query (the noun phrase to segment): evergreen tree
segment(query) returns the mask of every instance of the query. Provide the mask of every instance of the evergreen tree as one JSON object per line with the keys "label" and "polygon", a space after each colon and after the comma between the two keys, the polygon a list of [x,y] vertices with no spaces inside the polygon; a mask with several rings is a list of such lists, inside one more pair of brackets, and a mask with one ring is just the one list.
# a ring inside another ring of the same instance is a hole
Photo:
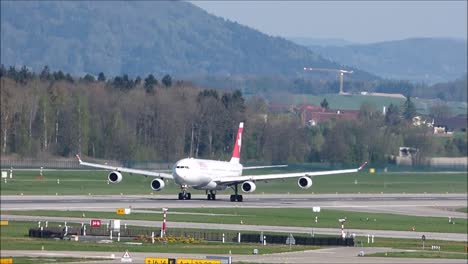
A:
{"label": "evergreen tree", "polygon": [[41,80],[50,80],[51,76],[50,74],[50,70],[49,66],[45,65],[41,72],[39,77],[40,77]]}
{"label": "evergreen tree", "polygon": [[10,66],[7,73],[7,76],[15,80],[17,80],[17,76],[18,74],[15,67],[14,66]]}
{"label": "evergreen tree", "polygon": [[101,82],[105,82],[106,80],[106,78],[103,72],[100,72],[98,75],[98,81]]}
{"label": "evergreen tree", "polygon": [[65,74],[60,70],[57,72],[55,72],[53,73],[54,79],[58,81],[66,79],[65,78]]}
{"label": "evergreen tree", "polygon": [[400,121],[400,114],[398,106],[394,105],[395,104],[390,104],[387,111],[386,112],[385,118],[385,122],[390,125],[395,125],[399,123]]}
{"label": "evergreen tree", "polygon": [[403,118],[406,120],[412,120],[413,117],[416,116],[417,112],[416,113],[416,108],[413,102],[411,101],[410,96],[407,96],[403,106]]}
{"label": "evergreen tree", "polygon": [[327,110],[329,109],[329,104],[327,100],[326,99],[325,97],[321,102],[320,105],[321,107]]}
{"label": "evergreen tree", "polygon": [[1,64],[0,69],[0,78],[6,75],[6,69],[3,64]]}
{"label": "evergreen tree", "polygon": [[144,87],[146,92],[149,93],[153,91],[154,90],[154,86],[158,84],[158,82],[156,78],[151,74],[150,73],[144,81],[145,81]]}
{"label": "evergreen tree", "polygon": [[140,84],[141,82],[141,77],[139,76],[137,76],[134,82],[135,87],[136,86]]}
{"label": "evergreen tree", "polygon": [[65,80],[71,83],[75,82],[74,81],[73,77],[68,73],[65,75]]}
{"label": "evergreen tree", "polygon": [[167,74],[168,75],[165,75],[162,79],[162,83],[163,83],[165,87],[169,87],[172,86],[172,78],[171,76]]}
{"label": "evergreen tree", "polygon": [[91,74],[86,74],[83,78],[82,80],[86,82],[94,82],[95,80],[94,76],[90,75]]}

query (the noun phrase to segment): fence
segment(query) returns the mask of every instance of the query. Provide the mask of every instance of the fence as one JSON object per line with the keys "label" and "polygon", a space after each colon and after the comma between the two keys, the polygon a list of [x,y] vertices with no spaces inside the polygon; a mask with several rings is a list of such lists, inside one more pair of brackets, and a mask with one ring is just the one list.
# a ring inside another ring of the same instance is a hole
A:
{"label": "fence", "polygon": [[[0,168],[4,169],[8,169],[12,167],[15,169],[39,169],[41,166],[45,169],[89,169],[89,167],[85,167],[80,165],[77,159],[44,160],[38,159],[0,159]],[[122,162],[103,160],[90,159],[86,161],[104,164],[111,166],[120,167],[124,166],[126,167],[138,169],[145,169],[164,170],[171,169],[172,163],[164,162],[147,162],[125,161]]]}
{"label": "fence", "polygon": [[[181,237],[199,239],[206,241],[210,241],[219,242],[223,241],[230,242],[238,242],[239,234],[234,232],[212,232],[175,230],[165,232],[168,237]],[[335,246],[354,246],[354,238],[349,238],[343,239],[340,237],[321,237],[295,236],[294,239],[295,240],[294,244],[299,245]],[[29,229],[29,237],[54,238],[63,238],[65,235],[65,228],[60,227],[51,227],[33,228]],[[155,230],[145,229],[128,228],[119,230],[120,237],[134,238],[135,237],[151,237],[152,233],[159,237],[160,229],[153,229]],[[278,235],[264,234],[265,238],[267,244],[287,244],[289,235]],[[98,228],[86,228],[86,236],[110,236],[110,230],[104,227]],[[240,242],[249,243],[261,243],[261,234],[253,234],[240,234]],[[84,227],[67,227],[67,236],[74,235],[84,235]],[[113,232],[113,236],[117,236],[117,232]]]}

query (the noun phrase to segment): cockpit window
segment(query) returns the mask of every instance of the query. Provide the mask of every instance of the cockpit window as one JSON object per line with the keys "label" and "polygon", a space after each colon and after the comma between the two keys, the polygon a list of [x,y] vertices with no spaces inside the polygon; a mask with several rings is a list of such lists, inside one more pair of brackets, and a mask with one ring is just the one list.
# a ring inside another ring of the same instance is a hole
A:
{"label": "cockpit window", "polygon": [[187,166],[176,166],[176,168],[182,168],[180,169],[186,168],[184,169],[189,169],[189,167]]}

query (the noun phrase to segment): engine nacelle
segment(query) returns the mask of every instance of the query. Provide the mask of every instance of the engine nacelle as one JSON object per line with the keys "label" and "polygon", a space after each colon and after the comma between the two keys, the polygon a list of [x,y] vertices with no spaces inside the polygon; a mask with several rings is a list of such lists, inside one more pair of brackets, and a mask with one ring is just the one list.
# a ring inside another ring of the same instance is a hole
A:
{"label": "engine nacelle", "polygon": [[298,179],[298,184],[300,188],[305,189],[310,188],[312,185],[313,184],[311,178],[307,177],[308,176],[303,176]]}
{"label": "engine nacelle", "polygon": [[121,173],[117,171],[113,171],[108,174],[108,181],[111,183],[119,183],[121,182],[123,178]]}
{"label": "engine nacelle", "polygon": [[254,182],[249,181],[245,181],[247,182],[244,182],[241,186],[242,191],[247,193],[254,192],[256,190],[256,186]]}
{"label": "engine nacelle", "polygon": [[163,180],[161,179],[153,179],[151,182],[151,189],[155,191],[159,191],[163,189],[165,186],[165,184]]}

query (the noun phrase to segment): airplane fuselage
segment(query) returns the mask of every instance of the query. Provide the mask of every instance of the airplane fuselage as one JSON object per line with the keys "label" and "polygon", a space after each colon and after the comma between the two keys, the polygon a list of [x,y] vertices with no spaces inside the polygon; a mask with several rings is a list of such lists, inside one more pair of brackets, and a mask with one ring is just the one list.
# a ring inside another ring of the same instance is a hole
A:
{"label": "airplane fuselage", "polygon": [[203,159],[186,158],[176,162],[172,169],[172,174],[176,183],[180,185],[184,185],[192,187],[195,189],[208,190],[222,190],[226,189],[227,185],[220,185],[216,183],[217,179],[233,176],[241,176],[243,167],[241,164],[224,161],[207,160]]}

